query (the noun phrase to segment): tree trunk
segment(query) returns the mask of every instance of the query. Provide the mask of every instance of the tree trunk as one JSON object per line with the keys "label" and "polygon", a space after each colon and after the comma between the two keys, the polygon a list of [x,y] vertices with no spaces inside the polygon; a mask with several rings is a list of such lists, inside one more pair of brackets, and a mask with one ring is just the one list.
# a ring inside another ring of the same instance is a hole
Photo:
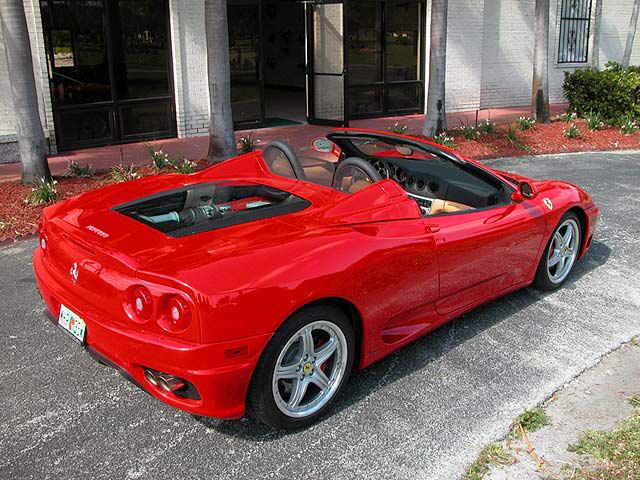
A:
{"label": "tree trunk", "polygon": [[432,137],[447,130],[445,99],[446,58],[447,22],[448,0],[433,0],[431,6],[430,49],[429,75],[427,101],[427,112],[423,131],[424,135]]}
{"label": "tree trunk", "polygon": [[237,148],[234,135],[230,94],[230,79],[229,46],[227,18],[227,0],[205,0],[205,26],[206,32],[210,110],[209,135],[210,139],[208,157],[209,161],[217,163],[237,155]]}
{"label": "tree trunk", "polygon": [[602,0],[595,0],[595,9],[594,16],[593,35],[594,41],[593,41],[592,64],[593,68],[598,69],[600,68],[600,39],[601,31],[602,9]]}
{"label": "tree trunk", "polygon": [[14,114],[20,159],[22,166],[22,183],[32,183],[39,178],[50,179],[50,172],[46,157],[47,151],[43,129],[41,122],[32,59],[31,46],[27,26],[23,0],[0,0],[0,21],[11,89],[14,105]]}
{"label": "tree trunk", "polygon": [[535,31],[532,94],[532,116],[538,123],[550,123],[550,118],[548,88],[548,62],[549,40],[549,0],[536,0],[535,7]]}
{"label": "tree trunk", "polygon": [[640,0],[634,0],[633,8],[631,17],[627,39],[622,61],[623,67],[628,67],[630,63],[630,59],[633,47],[635,37],[639,11],[640,7]]}

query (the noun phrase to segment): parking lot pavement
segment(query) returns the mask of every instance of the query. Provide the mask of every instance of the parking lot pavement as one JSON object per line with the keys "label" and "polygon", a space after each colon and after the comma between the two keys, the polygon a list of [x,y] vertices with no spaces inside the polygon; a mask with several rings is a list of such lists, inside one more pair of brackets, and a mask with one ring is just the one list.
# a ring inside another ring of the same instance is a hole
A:
{"label": "parking lot pavement", "polygon": [[33,278],[30,260],[34,240],[0,249],[0,405],[0,478],[125,478],[192,477],[229,479],[252,478],[432,478],[445,479],[459,477],[481,447],[504,434],[515,415],[539,402],[618,345],[640,332],[640,153],[617,153],[580,154],[499,160],[490,164],[534,177],[564,179],[587,188],[601,209],[601,220],[593,247],[564,289],[547,295],[528,288],[483,306],[352,377],[351,383],[335,412],[308,430],[287,434],[273,432],[249,420],[229,422],[202,420],[169,408],[125,381],[114,371],[98,365],[42,316],[42,307]]}

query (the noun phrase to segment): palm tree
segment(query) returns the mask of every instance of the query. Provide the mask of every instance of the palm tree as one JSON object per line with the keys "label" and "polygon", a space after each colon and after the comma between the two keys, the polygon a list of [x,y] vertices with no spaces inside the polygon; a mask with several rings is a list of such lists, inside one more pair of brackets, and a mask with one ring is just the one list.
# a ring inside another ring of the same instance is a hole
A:
{"label": "palm tree", "polygon": [[22,183],[32,183],[37,179],[50,179],[50,172],[46,157],[47,151],[43,129],[40,117],[32,59],[31,46],[27,26],[23,0],[0,0],[0,27],[2,31],[4,47],[8,68],[8,72],[14,105],[14,113],[20,158],[22,166]]}
{"label": "palm tree", "polygon": [[445,102],[446,53],[448,0],[433,0],[431,8],[430,56],[427,102],[427,110],[425,122],[423,129],[423,134],[432,137],[447,130]]}
{"label": "palm tree", "polygon": [[640,0],[634,0],[633,8],[630,23],[627,39],[623,56],[622,63],[623,67],[628,67],[630,63],[631,52],[632,52],[636,31],[638,18],[638,14],[640,9]]}
{"label": "palm tree", "polygon": [[541,123],[550,123],[550,118],[548,88],[548,61],[549,39],[549,0],[536,0],[535,5],[535,30],[532,93],[532,117],[537,121]]}
{"label": "palm tree", "polygon": [[208,157],[209,161],[216,163],[237,155],[237,148],[234,135],[230,95],[230,79],[229,44],[227,18],[227,0],[205,0],[205,28],[206,32],[210,110],[209,135],[210,139]]}

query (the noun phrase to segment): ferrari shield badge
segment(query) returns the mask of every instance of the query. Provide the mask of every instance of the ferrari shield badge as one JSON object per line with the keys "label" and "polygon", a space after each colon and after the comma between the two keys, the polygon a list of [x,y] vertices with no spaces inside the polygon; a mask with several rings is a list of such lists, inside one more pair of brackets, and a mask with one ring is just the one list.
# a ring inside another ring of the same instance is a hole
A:
{"label": "ferrari shield badge", "polygon": [[542,201],[545,206],[550,210],[553,210],[553,206],[552,201],[548,198],[544,198]]}

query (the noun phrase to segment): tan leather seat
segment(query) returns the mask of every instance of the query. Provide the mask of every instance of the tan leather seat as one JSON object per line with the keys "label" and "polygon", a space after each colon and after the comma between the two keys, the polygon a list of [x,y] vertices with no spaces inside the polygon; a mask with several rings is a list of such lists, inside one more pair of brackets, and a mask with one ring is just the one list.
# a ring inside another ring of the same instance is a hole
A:
{"label": "tan leather seat", "polygon": [[347,176],[342,179],[341,191],[350,194],[352,194],[364,188],[368,187],[371,183],[365,179],[361,179],[354,181],[352,176]]}
{"label": "tan leather seat", "polygon": [[429,214],[434,215],[442,213],[448,213],[471,209],[472,207],[461,203],[440,199],[436,199],[431,203],[431,208]]}

